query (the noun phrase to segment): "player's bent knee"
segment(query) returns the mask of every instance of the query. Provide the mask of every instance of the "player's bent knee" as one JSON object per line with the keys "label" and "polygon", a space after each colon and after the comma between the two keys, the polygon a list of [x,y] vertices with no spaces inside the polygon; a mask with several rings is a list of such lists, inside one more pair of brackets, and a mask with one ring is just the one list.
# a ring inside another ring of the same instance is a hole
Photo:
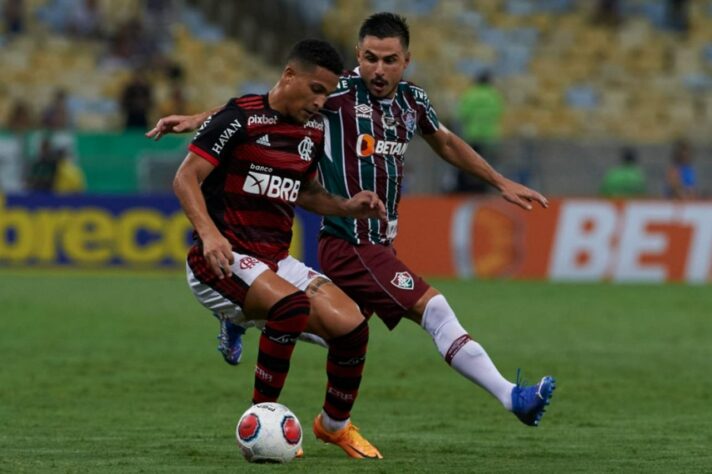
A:
{"label": "player's bent knee", "polygon": [[312,309],[309,327],[314,329],[316,333],[328,339],[342,336],[352,331],[366,320],[354,302],[347,298],[343,301],[337,302],[327,298],[312,299]]}
{"label": "player's bent knee", "polygon": [[426,291],[410,309],[405,316],[409,319],[419,324],[422,324],[426,310],[435,297],[442,296],[439,291],[432,287],[428,287]]}
{"label": "player's bent knee", "polygon": [[[423,315],[422,326],[432,337],[440,353],[448,362],[460,348],[470,340],[469,334],[464,330],[444,296],[438,294],[429,301]],[[452,347],[456,343],[457,347]]]}
{"label": "player's bent knee", "polygon": [[311,307],[309,299],[303,291],[297,291],[282,298],[269,309],[267,321],[268,326],[276,327],[284,325],[284,329],[290,332],[297,332],[301,333],[306,327]]}
{"label": "player's bent knee", "polygon": [[365,352],[369,337],[369,327],[367,321],[362,320],[362,322],[355,327],[349,332],[337,337],[330,339],[328,343],[331,350],[342,351],[352,351],[359,348],[365,355]]}

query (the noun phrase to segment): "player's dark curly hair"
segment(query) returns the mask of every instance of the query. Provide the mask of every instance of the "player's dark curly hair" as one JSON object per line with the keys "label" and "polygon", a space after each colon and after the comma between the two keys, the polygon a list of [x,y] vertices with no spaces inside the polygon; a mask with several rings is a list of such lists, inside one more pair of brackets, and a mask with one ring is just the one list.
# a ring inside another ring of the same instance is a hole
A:
{"label": "player's dark curly hair", "polygon": [[314,39],[305,39],[295,44],[287,57],[287,61],[295,60],[305,65],[321,66],[339,76],[344,70],[343,61],[340,55],[332,45],[325,41]]}
{"label": "player's dark curly hair", "polygon": [[405,17],[389,12],[383,12],[370,15],[362,24],[359,31],[359,43],[363,40],[365,36],[374,36],[381,39],[386,38],[396,37],[400,38],[405,49],[409,48],[409,29]]}

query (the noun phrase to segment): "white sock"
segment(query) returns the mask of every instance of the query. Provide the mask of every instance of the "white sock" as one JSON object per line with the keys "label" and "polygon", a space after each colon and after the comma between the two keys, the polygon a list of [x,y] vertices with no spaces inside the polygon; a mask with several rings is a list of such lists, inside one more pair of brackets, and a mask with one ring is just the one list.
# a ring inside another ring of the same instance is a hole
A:
{"label": "white sock", "polygon": [[322,426],[328,431],[333,433],[338,431],[346,427],[349,419],[343,420],[334,420],[322,409],[321,413],[322,421]]}
{"label": "white sock", "polygon": [[497,369],[482,346],[478,343],[471,339],[459,322],[459,321],[443,295],[437,295],[430,300],[426,306],[422,319],[422,326],[432,337],[441,355],[455,370],[468,379],[482,387],[500,401],[505,408],[511,411],[511,391],[515,385],[504,378]]}

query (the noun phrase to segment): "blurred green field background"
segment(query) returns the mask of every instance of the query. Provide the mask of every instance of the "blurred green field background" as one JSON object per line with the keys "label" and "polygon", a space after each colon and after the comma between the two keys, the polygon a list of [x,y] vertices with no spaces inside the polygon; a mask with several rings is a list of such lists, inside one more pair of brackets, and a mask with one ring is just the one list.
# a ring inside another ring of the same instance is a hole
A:
{"label": "blurred green field background", "polygon": [[504,374],[513,379],[518,366],[532,382],[548,372],[559,379],[553,402],[538,429],[524,427],[488,395],[456,375],[440,359],[426,334],[409,321],[390,334],[374,319],[363,387],[352,419],[384,455],[382,462],[348,460],[338,448],[316,442],[309,425],[321,406],[325,381],[325,350],[299,343],[281,401],[294,410],[305,428],[305,458],[285,466],[251,465],[243,461],[234,444],[234,424],[250,400],[258,333],[250,330],[242,366],[228,367],[216,351],[217,322],[194,301],[181,274],[18,272],[0,271],[0,472],[384,472],[709,472],[712,467],[712,293],[708,286],[654,286],[487,281],[433,281],[447,296],[474,338],[483,344]]}

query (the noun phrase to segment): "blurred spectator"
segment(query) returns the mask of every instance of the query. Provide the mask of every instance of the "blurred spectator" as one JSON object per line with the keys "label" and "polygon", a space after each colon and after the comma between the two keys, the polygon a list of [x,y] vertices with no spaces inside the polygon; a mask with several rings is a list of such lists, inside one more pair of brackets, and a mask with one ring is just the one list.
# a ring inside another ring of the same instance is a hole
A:
{"label": "blurred spectator", "polygon": [[3,11],[3,19],[5,26],[5,34],[9,37],[11,37],[21,33],[24,31],[24,9],[23,0],[5,0]]}
{"label": "blurred spectator", "polygon": [[139,128],[143,130],[147,129],[148,127],[150,113],[153,106],[153,91],[144,69],[137,69],[129,82],[125,87],[121,95],[120,103],[125,119],[125,128]]}
{"label": "blurred spectator", "polygon": [[56,176],[58,163],[63,152],[53,147],[49,136],[45,136],[41,141],[39,150],[35,160],[31,165],[27,177],[27,188],[32,191],[43,192],[52,192]]}
{"label": "blurred spectator", "polygon": [[[491,76],[487,71],[477,77],[474,83],[465,91],[458,105],[457,113],[462,129],[462,136],[469,145],[491,163],[496,160],[496,149],[501,137],[502,119],[504,108],[504,100],[501,94],[492,84]],[[486,192],[488,187],[486,183],[465,173],[458,169],[454,192]]]}
{"label": "blurred spectator", "polygon": [[633,148],[624,148],[621,153],[620,164],[610,169],[606,174],[603,180],[600,191],[603,196],[611,198],[624,198],[643,197],[646,193],[646,179],[643,171],[638,164],[637,153]]}
{"label": "blurred spectator", "polygon": [[688,141],[682,139],[675,142],[673,146],[670,163],[666,173],[666,196],[676,199],[692,199],[698,196],[696,187],[697,183],[696,171],[692,163],[692,148]]}
{"label": "blurred spectator", "polygon": [[16,100],[11,109],[5,121],[4,128],[14,133],[23,133],[35,128],[36,124],[32,111],[27,103],[22,100]]}
{"label": "blurred spectator", "polygon": [[593,23],[600,25],[614,27],[618,26],[622,21],[620,0],[598,0],[598,2],[593,17]]}
{"label": "blurred spectator", "polygon": [[166,60],[163,65],[162,69],[162,73],[168,81],[169,85],[169,90],[168,97],[161,101],[157,108],[159,117],[174,114],[187,114],[191,113],[185,93],[184,78],[185,75],[182,66],[178,63],[170,60]]}
{"label": "blurred spectator", "polygon": [[689,11],[689,0],[667,0],[666,5],[666,19],[667,27],[671,30],[682,34],[686,34],[690,28]]}
{"label": "blurred spectator", "polygon": [[170,82],[174,83],[182,83],[184,79],[185,75],[183,67],[177,62],[167,59],[164,63],[163,67],[165,76]]}
{"label": "blurred spectator", "polygon": [[52,130],[57,130],[69,128],[71,126],[70,115],[67,102],[67,95],[65,90],[61,89],[57,89],[54,94],[53,98],[49,105],[43,110],[42,117],[42,126]]}
{"label": "blurred spectator", "polygon": [[144,18],[145,24],[150,25],[150,32],[153,40],[157,47],[166,49],[170,47],[171,39],[171,27],[177,19],[178,9],[172,0],[144,0],[143,4],[142,17]]}
{"label": "blurred spectator", "polygon": [[81,168],[76,165],[70,158],[64,149],[58,150],[56,172],[53,187],[54,192],[58,194],[70,194],[84,192],[86,189],[86,183],[85,176]]}
{"label": "blurred spectator", "polygon": [[137,68],[153,66],[154,62],[160,61],[160,56],[158,50],[158,44],[152,39],[150,34],[144,27],[140,19],[132,19],[120,25],[110,42],[110,49],[108,57],[104,61],[104,65],[108,67],[127,68],[125,67]]}
{"label": "blurred spectator", "polygon": [[162,101],[158,108],[158,118],[173,114],[183,115],[187,115],[192,113],[187,102],[182,84],[178,83],[175,83],[171,85],[168,98],[166,100]]}
{"label": "blurred spectator", "polygon": [[104,31],[104,19],[97,0],[82,0],[73,9],[70,15],[68,26],[69,33],[76,37],[91,39],[98,39],[103,37]]}

